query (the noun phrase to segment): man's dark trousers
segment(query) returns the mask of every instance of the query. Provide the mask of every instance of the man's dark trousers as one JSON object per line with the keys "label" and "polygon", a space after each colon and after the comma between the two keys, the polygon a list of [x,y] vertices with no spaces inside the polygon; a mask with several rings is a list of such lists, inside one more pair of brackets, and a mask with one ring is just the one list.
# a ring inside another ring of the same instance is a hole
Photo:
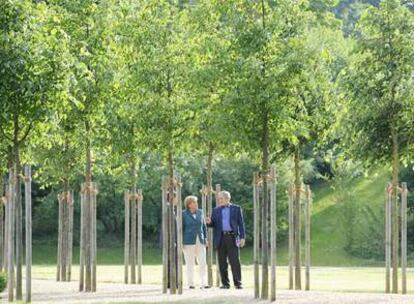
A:
{"label": "man's dark trousers", "polygon": [[236,241],[235,240],[236,236],[233,232],[229,233],[223,232],[223,233],[218,250],[219,267],[220,271],[221,279],[223,286],[230,286],[228,274],[228,264],[227,259],[229,260],[232,272],[234,285],[237,286],[241,286],[241,267],[239,253],[239,249],[236,245]]}

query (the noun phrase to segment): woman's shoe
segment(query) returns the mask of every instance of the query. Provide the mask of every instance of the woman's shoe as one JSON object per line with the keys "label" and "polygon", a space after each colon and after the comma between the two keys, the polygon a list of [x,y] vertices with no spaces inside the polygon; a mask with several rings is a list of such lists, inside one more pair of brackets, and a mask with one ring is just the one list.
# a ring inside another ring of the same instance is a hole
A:
{"label": "woman's shoe", "polygon": [[208,289],[212,287],[208,285],[200,287],[202,289]]}
{"label": "woman's shoe", "polygon": [[189,286],[189,289],[195,289],[195,287],[193,286]]}

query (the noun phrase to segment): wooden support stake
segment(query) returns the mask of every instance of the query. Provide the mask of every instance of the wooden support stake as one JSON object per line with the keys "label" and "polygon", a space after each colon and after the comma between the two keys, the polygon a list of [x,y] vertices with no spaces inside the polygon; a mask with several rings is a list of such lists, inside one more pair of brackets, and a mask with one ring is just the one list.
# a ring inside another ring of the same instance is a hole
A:
{"label": "wooden support stake", "polygon": [[26,288],[25,299],[26,303],[31,302],[31,279],[32,275],[31,271],[32,263],[32,199],[31,176],[31,168],[28,164],[25,167],[25,212],[26,246]]}
{"label": "wooden support stake", "polygon": [[85,249],[85,286],[84,291],[88,292],[92,292],[92,278],[91,255],[91,230],[92,226],[91,219],[91,201],[92,201],[91,197],[92,183],[88,182],[89,183],[85,183],[85,187],[86,191],[85,196],[85,217],[84,221],[85,229],[85,243],[84,241]]}
{"label": "wooden support stake", "polygon": [[[209,286],[213,286],[213,239],[213,233],[212,229],[207,229],[207,239],[208,243],[207,254],[207,263],[208,271],[207,269],[208,277],[208,284]],[[205,215],[206,216],[211,218],[212,214],[212,188],[210,187],[208,191],[207,202],[207,209]]]}
{"label": "wooden support stake", "polygon": [[137,204],[138,210],[138,221],[137,226],[138,224],[137,230],[138,228],[137,235],[137,262],[138,266],[137,273],[138,276],[137,281],[138,284],[142,284],[142,266],[143,262],[142,249],[143,248],[142,241],[142,230],[143,226],[142,211],[143,198],[142,194],[142,190],[138,190],[138,200]]}
{"label": "wooden support stake", "polygon": [[390,294],[391,276],[390,278],[391,270],[391,192],[392,186],[390,182],[385,189],[385,269],[386,273],[385,292]]}
{"label": "wooden support stake", "polygon": [[168,193],[167,186],[167,182],[166,177],[162,177],[162,188],[161,186],[162,192],[162,236],[161,234],[162,242],[162,249],[163,271],[163,278],[162,291],[164,294],[167,293],[168,288],[169,274],[169,261],[168,254],[169,250],[168,241],[169,240],[168,233],[168,220],[167,191]]}
{"label": "wooden support stake", "polygon": [[137,202],[136,197],[135,186],[130,196],[131,228],[131,241],[130,255],[131,277],[131,283],[134,284],[136,283],[136,263],[137,249],[136,251],[137,243]]}
{"label": "wooden support stake", "polygon": [[178,176],[176,179],[176,199],[177,209],[176,213],[177,239],[177,272],[178,290],[178,294],[183,294],[183,280],[182,276],[183,254],[183,246],[182,223],[182,209],[181,186],[181,177]]}
{"label": "wooden support stake", "polygon": [[67,223],[68,216],[68,212],[67,207],[68,203],[67,198],[67,193],[63,191],[62,196],[62,203],[61,201],[62,207],[62,234],[61,239],[62,237],[61,252],[61,262],[60,260],[61,266],[61,281],[66,281],[66,270],[67,264],[66,266],[67,248],[67,239],[68,221]]}
{"label": "wooden support stake", "polygon": [[130,197],[129,191],[125,191],[124,196],[124,208],[125,212],[124,223],[124,283],[128,285],[129,273],[129,266],[130,244],[130,216],[129,195]]}
{"label": "wooden support stake", "polygon": [[[216,249],[216,256],[215,260],[216,266],[216,287],[219,287],[221,282],[220,272],[219,265],[218,253]],[[216,207],[219,206],[218,198],[218,194],[221,190],[221,186],[220,184],[216,184],[215,188],[216,198],[215,196],[216,202]]]}
{"label": "wooden support stake", "polygon": [[260,274],[259,269],[260,241],[260,220],[259,211],[260,213],[259,204],[260,199],[259,195],[258,182],[258,177],[256,172],[253,176],[253,198],[254,232],[254,236],[253,243],[254,241],[253,252],[254,274],[254,296],[257,300],[260,296],[260,285],[259,276]]}
{"label": "wooden support stake", "polygon": [[[5,266],[4,261],[5,261],[4,252],[4,247],[5,231],[4,227],[5,219],[5,214],[4,207],[6,202],[4,201],[6,200],[5,197],[1,196],[4,193],[0,193],[0,271],[4,271]],[[0,182],[2,183],[1,179]]]}
{"label": "wooden support stake", "polygon": [[57,254],[57,264],[56,281],[60,281],[61,279],[61,261],[62,241],[62,221],[63,215],[62,217],[63,211],[62,197],[60,193],[58,196],[58,235]]}
{"label": "wooden support stake", "polygon": [[91,290],[92,292],[96,292],[97,288],[97,238],[96,225],[97,203],[97,195],[98,191],[96,183],[92,183],[91,196]]}
{"label": "wooden support stake", "polygon": [[268,181],[267,176],[270,172],[261,172],[262,184],[262,200],[260,205],[261,209],[260,211],[261,221],[261,261],[262,265],[261,294],[261,299],[266,300],[269,298],[269,235],[269,201]]}
{"label": "wooden support stake", "polygon": [[13,303],[14,299],[15,276],[14,267],[14,261],[15,257],[14,253],[15,245],[15,220],[16,216],[15,201],[15,179],[16,173],[14,168],[9,170],[9,193],[8,210],[9,218],[8,222],[9,226],[8,231],[9,231],[8,244],[8,301]]}
{"label": "wooden support stake", "polygon": [[5,186],[5,199],[4,212],[5,216],[4,225],[5,225],[4,230],[5,232],[3,253],[4,259],[4,264],[3,268],[5,273],[8,273],[8,246],[9,226],[9,207],[8,207],[10,199],[9,192],[9,187],[7,183]]}
{"label": "wooden support stake", "polygon": [[85,190],[85,186],[86,185],[82,184],[81,189],[81,201],[80,210],[81,216],[80,214],[81,219],[80,240],[80,270],[79,275],[80,273],[79,286],[79,291],[83,291],[85,286],[85,237],[86,233],[85,224],[85,197],[86,193]]}
{"label": "wooden support stake", "polygon": [[270,174],[271,180],[269,181],[270,193],[270,225],[271,230],[270,239],[271,237],[270,244],[270,250],[271,250],[270,254],[271,264],[270,262],[271,270],[270,295],[270,301],[275,301],[276,299],[276,243],[277,223],[276,218],[277,220],[276,199],[276,170],[275,166],[272,166]]}
{"label": "wooden support stake", "polygon": [[302,264],[301,259],[301,189],[300,185],[295,185],[294,207],[293,212],[294,210],[294,261],[295,269],[294,267],[295,277],[295,290],[302,290],[301,283],[301,268]]}
{"label": "wooden support stake", "polygon": [[305,290],[309,291],[310,289],[310,276],[311,256],[311,215],[310,217],[311,211],[311,193],[310,186],[306,184],[305,189]]}
{"label": "wooden support stake", "polygon": [[408,191],[406,182],[403,182],[401,192],[401,264],[402,286],[402,293],[405,294],[407,293],[407,197]]}
{"label": "wooden support stake", "polygon": [[294,250],[294,213],[293,209],[294,199],[294,194],[295,194],[293,185],[289,185],[288,192],[288,218],[289,216],[288,223],[288,235],[289,243],[288,247],[289,279],[289,289],[293,291],[294,285]]}
{"label": "wooden support stake", "polygon": [[70,194],[69,201],[69,237],[68,246],[69,244],[68,251],[68,266],[67,281],[71,281],[72,268],[73,256],[73,223],[74,203],[74,194],[72,190],[68,193]]}

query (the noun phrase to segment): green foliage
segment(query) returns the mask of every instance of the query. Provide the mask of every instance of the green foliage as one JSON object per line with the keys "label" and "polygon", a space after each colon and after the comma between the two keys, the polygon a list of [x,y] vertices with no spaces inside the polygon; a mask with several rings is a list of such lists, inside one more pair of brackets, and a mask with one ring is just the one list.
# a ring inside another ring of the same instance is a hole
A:
{"label": "green foliage", "polygon": [[341,76],[343,87],[343,102],[338,109],[343,123],[340,125],[345,139],[343,142],[350,146],[357,157],[363,158],[375,162],[387,161],[391,159],[393,145],[392,138],[392,131],[398,135],[398,145],[403,154],[401,158],[405,159],[409,156],[405,153],[409,145],[410,133],[412,133],[409,115],[414,96],[412,73],[414,69],[412,59],[414,55],[414,48],[412,36],[414,29],[414,18],[412,13],[397,1],[387,0],[382,2],[379,8],[370,7],[364,13],[358,25],[359,33],[350,64]]}
{"label": "green foliage", "polygon": [[7,274],[4,272],[0,272],[0,292],[2,292],[6,289],[7,285]]}
{"label": "green foliage", "polygon": [[[34,208],[33,215],[34,237],[51,241],[57,230],[57,193],[66,188],[73,188],[78,194],[88,151],[92,150],[93,175],[99,186],[98,207],[98,240],[100,245],[118,245],[123,237],[123,192],[136,185],[144,190],[144,238],[147,243],[157,245],[160,235],[160,176],[176,171],[184,178],[183,195],[197,194],[207,178],[205,154],[214,149],[213,182],[232,192],[234,199],[245,211],[248,242],[252,239],[251,179],[254,171],[266,169],[270,163],[278,163],[278,242],[284,243],[286,234],[286,185],[293,180],[291,153],[300,150],[300,169],[304,181],[316,185],[322,177],[333,180],[335,208],[343,214],[344,246],[348,253],[362,257],[381,257],[381,225],[381,207],[359,203],[353,190],[360,165],[390,161],[393,147],[398,158],[407,169],[414,151],[414,86],[413,79],[414,63],[414,20],[411,3],[394,0],[266,1],[218,0],[182,1],[57,0],[45,1],[9,0],[0,2],[0,160],[0,177],[14,160],[31,161],[35,166]],[[75,198],[75,244],[78,240],[79,198]],[[412,172],[404,169],[401,177],[410,180]],[[410,221],[410,238],[414,235]]]}

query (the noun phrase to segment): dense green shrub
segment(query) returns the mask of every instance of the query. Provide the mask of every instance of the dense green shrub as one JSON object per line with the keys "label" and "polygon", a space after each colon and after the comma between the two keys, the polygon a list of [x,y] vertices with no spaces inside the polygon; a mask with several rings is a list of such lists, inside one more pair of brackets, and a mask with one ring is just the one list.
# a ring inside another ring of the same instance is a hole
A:
{"label": "dense green shrub", "polygon": [[5,289],[7,285],[7,276],[5,272],[0,272],[0,292],[3,292]]}

